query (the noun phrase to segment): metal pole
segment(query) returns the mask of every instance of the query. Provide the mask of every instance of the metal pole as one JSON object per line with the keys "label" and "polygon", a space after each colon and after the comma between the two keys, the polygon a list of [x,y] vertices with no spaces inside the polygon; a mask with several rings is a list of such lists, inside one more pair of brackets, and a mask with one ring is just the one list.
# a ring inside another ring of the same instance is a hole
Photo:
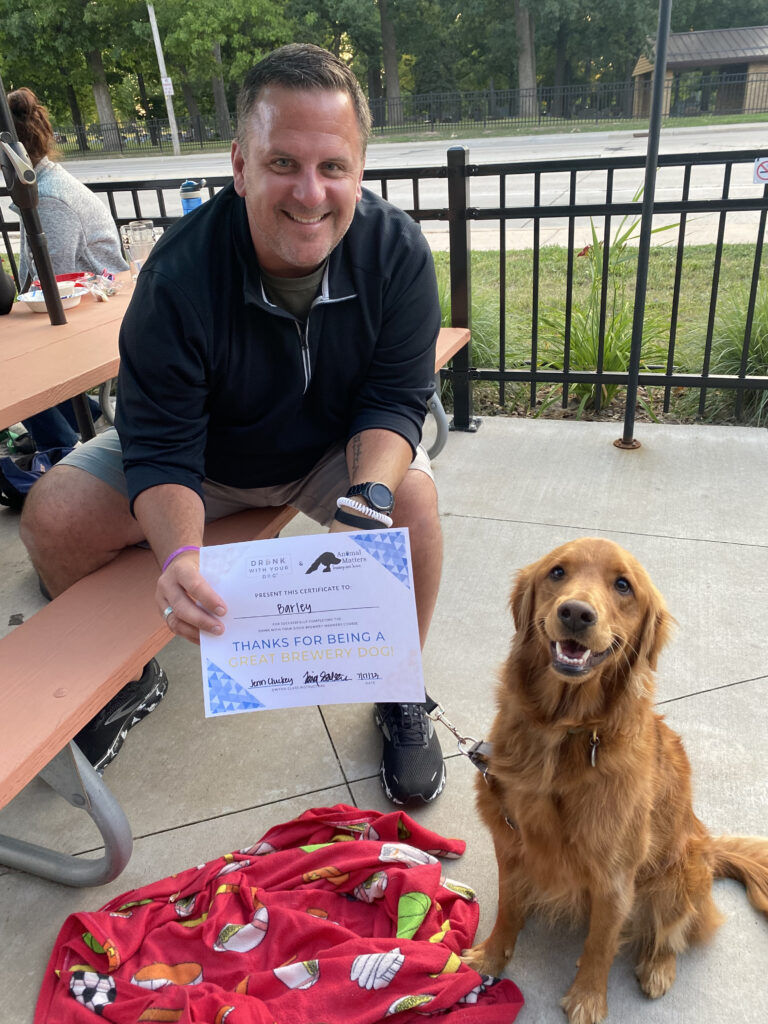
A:
{"label": "metal pole", "polygon": [[8,192],[20,211],[20,217],[41,286],[49,318],[52,325],[62,325],[67,322],[51,261],[46,236],[42,229],[38,211],[38,191],[36,173],[23,146],[18,139],[1,76],[0,79],[0,165]]}
{"label": "metal pole", "polygon": [[[147,6],[161,78],[166,80],[167,74],[153,5],[147,2]],[[180,146],[172,99],[172,94],[167,93],[164,85],[164,95],[171,134],[174,155],[180,156]]]}
{"label": "metal pole", "polygon": [[665,85],[666,59],[672,0],[660,0],[653,75],[652,94],[642,207],[640,236],[638,242],[638,257],[632,337],[623,436],[614,443],[618,448],[636,448],[641,445],[633,436],[641,352],[646,290],[659,144]]}

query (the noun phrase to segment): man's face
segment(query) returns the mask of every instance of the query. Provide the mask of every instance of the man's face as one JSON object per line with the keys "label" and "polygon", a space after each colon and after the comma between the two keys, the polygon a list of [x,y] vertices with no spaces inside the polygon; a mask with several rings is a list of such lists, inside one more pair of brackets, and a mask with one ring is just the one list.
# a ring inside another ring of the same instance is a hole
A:
{"label": "man's face", "polygon": [[252,239],[261,268],[277,276],[294,277],[306,275],[322,263],[348,229],[360,198],[364,162],[360,131],[351,99],[346,93],[327,90],[293,90],[271,86],[264,89],[249,115],[243,146],[235,140],[231,153],[235,190],[245,201]]}

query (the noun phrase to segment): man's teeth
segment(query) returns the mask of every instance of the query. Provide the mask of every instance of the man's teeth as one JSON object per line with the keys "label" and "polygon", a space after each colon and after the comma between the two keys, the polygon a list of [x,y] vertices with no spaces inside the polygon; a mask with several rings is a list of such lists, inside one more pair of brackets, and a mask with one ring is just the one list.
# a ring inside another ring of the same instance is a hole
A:
{"label": "man's teeth", "polygon": [[559,661],[576,666],[580,666],[586,663],[589,659],[591,655],[591,650],[587,648],[583,649],[582,653],[577,657],[566,655],[560,643],[556,641],[556,655]]}
{"label": "man's teeth", "polygon": [[289,213],[288,216],[293,220],[301,224],[313,224],[318,223],[323,219],[325,215],[323,214],[313,218],[303,218],[298,216],[294,214]]}

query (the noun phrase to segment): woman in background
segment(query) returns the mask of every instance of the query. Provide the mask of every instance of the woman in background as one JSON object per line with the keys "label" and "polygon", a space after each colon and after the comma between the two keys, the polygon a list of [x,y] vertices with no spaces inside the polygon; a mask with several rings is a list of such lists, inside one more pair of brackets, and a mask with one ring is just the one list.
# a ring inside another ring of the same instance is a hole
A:
{"label": "woman in background", "polygon": [[[8,94],[8,101],[18,138],[26,150],[36,172],[39,198],[38,211],[42,228],[46,236],[54,275],[85,271],[99,274],[104,270],[114,273],[128,269],[122,254],[117,229],[108,210],[95,194],[51,158],[55,155],[54,134],[46,109],[30,89],[21,88]],[[69,401],[22,421],[39,449],[74,446],[78,439],[74,413]],[[23,292],[37,275],[26,236],[22,229],[19,272]],[[92,402],[91,408],[95,419],[100,413],[98,403]]]}

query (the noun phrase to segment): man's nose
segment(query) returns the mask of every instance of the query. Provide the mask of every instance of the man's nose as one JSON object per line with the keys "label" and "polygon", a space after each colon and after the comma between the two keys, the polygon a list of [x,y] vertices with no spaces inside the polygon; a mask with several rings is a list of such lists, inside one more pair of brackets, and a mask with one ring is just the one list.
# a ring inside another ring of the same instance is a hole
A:
{"label": "man's nose", "polygon": [[294,186],[294,197],[308,209],[316,207],[324,201],[325,195],[325,187],[321,177],[314,169],[301,171]]}

